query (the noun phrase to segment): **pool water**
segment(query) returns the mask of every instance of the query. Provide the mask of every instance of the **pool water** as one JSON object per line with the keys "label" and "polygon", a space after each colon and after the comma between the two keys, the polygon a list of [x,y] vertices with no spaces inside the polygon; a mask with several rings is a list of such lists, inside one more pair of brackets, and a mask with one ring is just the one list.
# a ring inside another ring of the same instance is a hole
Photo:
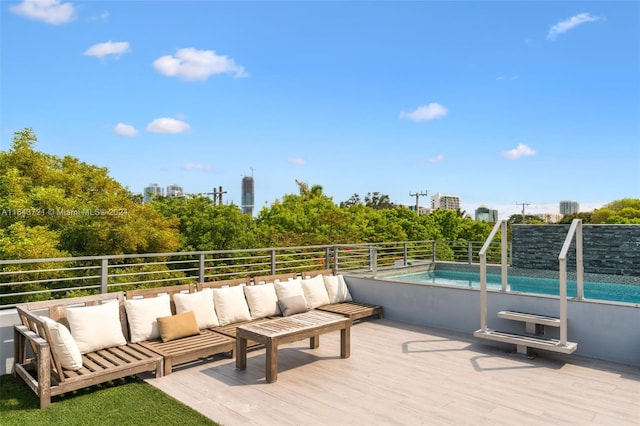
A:
{"label": "pool water", "polygon": [[[388,278],[401,281],[419,283],[428,283],[460,286],[480,289],[480,273],[445,270],[436,270],[425,272],[398,275]],[[596,282],[583,281],[585,299],[593,299],[623,302],[640,304],[640,285]],[[508,289],[514,292],[533,293],[551,295],[559,295],[559,280],[555,279],[508,275]],[[487,274],[487,289],[501,289],[501,274]],[[576,281],[567,280],[567,297],[576,297]]]}

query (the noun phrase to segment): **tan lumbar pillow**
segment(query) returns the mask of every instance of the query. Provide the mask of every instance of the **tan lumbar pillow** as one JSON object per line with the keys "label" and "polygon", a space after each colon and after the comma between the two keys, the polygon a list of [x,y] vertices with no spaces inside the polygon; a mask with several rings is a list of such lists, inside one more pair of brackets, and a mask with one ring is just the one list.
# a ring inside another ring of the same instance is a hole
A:
{"label": "tan lumbar pillow", "polygon": [[165,342],[185,337],[199,334],[200,331],[193,311],[189,311],[171,316],[161,317],[157,318],[158,326],[162,341]]}

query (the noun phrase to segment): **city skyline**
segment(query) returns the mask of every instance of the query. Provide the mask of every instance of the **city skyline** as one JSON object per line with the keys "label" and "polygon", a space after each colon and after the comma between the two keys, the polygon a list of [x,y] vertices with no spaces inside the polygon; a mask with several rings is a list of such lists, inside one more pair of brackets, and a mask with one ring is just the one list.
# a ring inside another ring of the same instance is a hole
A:
{"label": "city skyline", "polygon": [[636,2],[187,2],[72,2],[54,0],[1,3],[2,78],[0,149],[8,149],[14,132],[30,126],[40,140],[35,149],[59,156],[71,155],[87,163],[109,168],[111,177],[138,194],[151,182],[182,185],[185,193],[207,193],[219,185],[226,189],[225,201],[241,206],[241,177],[255,175],[255,213],[287,194],[298,194],[297,181],[321,186],[337,205],[354,194],[383,193],[395,204],[415,205],[414,192],[456,194],[468,215],[482,204],[499,211],[501,218],[520,213],[524,202],[527,214],[555,213],[561,200],[578,200],[581,211],[590,211],[616,199],[640,197],[640,4]]}

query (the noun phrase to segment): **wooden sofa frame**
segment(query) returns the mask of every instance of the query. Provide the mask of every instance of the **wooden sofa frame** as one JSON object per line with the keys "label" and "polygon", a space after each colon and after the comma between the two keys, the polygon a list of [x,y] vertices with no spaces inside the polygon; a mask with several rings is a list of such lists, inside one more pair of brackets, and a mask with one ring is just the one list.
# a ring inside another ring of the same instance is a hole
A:
{"label": "wooden sofa frame", "polygon": [[[208,329],[201,330],[199,334],[165,342],[160,339],[149,340],[138,343],[144,347],[163,356],[164,364],[164,375],[171,374],[174,365],[192,361],[227,352],[232,354],[235,347],[235,339]],[[172,315],[176,313],[173,298],[175,294],[184,293],[193,293],[196,285],[186,284],[172,286],[131,290],[126,292],[126,298],[130,300],[142,298],[155,297],[165,294],[170,295]]]}
{"label": "wooden sofa frame", "polygon": [[51,404],[51,397],[94,385],[144,372],[155,372],[156,377],[164,376],[162,356],[138,344],[128,344],[82,354],[82,367],[75,371],[62,369],[59,355],[51,343],[52,339],[48,328],[39,315],[45,315],[67,326],[66,309],[71,306],[87,306],[98,305],[111,300],[117,300],[119,304],[121,326],[124,336],[128,337],[124,306],[124,292],[116,292],[97,295],[19,304],[16,308],[22,324],[14,326],[14,375],[21,377],[40,399],[40,408],[45,408]]}
{"label": "wooden sofa frame", "polygon": [[[383,306],[369,304],[353,301],[350,302],[343,302],[325,305],[316,308],[316,309],[343,315],[349,317],[353,322],[368,317],[376,317],[379,319],[383,318]],[[333,275],[333,271],[330,269],[324,269],[320,270],[303,271],[301,275],[304,279],[314,277],[318,275]]]}

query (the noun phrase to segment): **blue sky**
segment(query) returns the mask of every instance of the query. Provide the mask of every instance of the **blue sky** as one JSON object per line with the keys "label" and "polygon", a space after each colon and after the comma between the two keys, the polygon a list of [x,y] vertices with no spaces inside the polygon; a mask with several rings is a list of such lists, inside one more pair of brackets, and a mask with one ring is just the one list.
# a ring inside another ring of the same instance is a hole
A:
{"label": "blue sky", "polygon": [[413,192],[429,192],[419,203],[426,206],[434,193],[457,195],[469,214],[481,204],[499,210],[501,218],[522,211],[516,203],[528,202],[527,213],[557,212],[560,200],[578,201],[585,212],[619,198],[640,198],[640,3],[633,1],[582,2],[308,1],[271,2],[155,1],[70,2],[62,0],[1,1],[1,72],[0,149],[8,149],[14,131],[31,126],[39,138],[38,150],[57,155],[69,155],[109,169],[111,176],[137,193],[150,183],[182,185],[186,193],[204,193],[223,185],[226,201],[240,204],[241,176],[254,174],[257,210],[288,193],[297,193],[296,180],[321,185],[337,204],[355,193],[381,192],[398,204],[414,204]]}

